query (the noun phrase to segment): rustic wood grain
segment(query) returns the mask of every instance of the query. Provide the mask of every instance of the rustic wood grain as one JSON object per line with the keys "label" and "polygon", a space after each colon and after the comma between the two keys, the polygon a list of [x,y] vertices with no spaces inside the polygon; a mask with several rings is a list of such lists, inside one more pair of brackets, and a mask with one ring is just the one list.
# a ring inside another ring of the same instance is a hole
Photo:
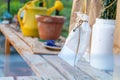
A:
{"label": "rustic wood grain", "polygon": [[14,80],[13,77],[0,77],[0,80]]}
{"label": "rustic wood grain", "polygon": [[[30,37],[27,37],[23,36],[21,32],[17,32],[15,31],[17,30],[13,29],[15,26],[14,25],[10,25],[12,28],[13,34],[14,33],[18,36],[30,47],[33,52],[33,53],[38,54],[57,54],[60,52],[58,51],[54,51],[46,49],[44,43],[39,41],[37,37],[36,38],[32,37],[34,38]],[[62,37],[59,37],[64,40],[66,40]]]}
{"label": "rustic wood grain", "polygon": [[17,80],[52,80],[54,79],[45,78],[47,77],[42,77],[30,76],[25,76],[23,77],[17,77]]}
{"label": "rustic wood grain", "polygon": [[85,72],[89,75],[96,80],[112,80],[112,76],[109,74],[105,73],[105,72],[94,68],[89,65],[88,63],[79,61],[79,62],[77,66],[78,68]]}
{"label": "rustic wood grain", "polygon": [[42,56],[52,65],[54,65],[52,66],[56,68],[56,70],[57,70],[67,78],[67,80],[94,80],[94,79],[79,69],[76,68],[71,66],[67,63],[57,56]]}
{"label": "rustic wood grain", "polygon": [[33,54],[33,53],[26,43],[25,43],[16,35],[7,27],[9,26],[3,25],[1,26],[0,27],[1,31],[5,36],[6,37],[7,37],[10,42],[15,48],[22,57],[29,65],[35,73],[36,75],[49,78],[49,79],[60,80],[65,80],[65,78],[55,69],[50,65],[43,59],[38,55]]}
{"label": "rustic wood grain", "polygon": [[1,31],[10,42],[15,48],[22,57],[29,65],[37,76],[40,76],[38,77],[17,77],[18,80],[34,80],[38,79],[39,80],[45,80],[43,79],[48,80],[112,80],[112,76],[111,75],[106,73],[106,72],[98,70],[93,68],[87,63],[83,62],[79,62],[79,64],[75,67],[73,67],[68,64],[56,55],[43,55],[33,54],[33,52],[29,46],[17,35],[12,31],[11,30],[9,27],[9,25],[0,25],[0,29]]}

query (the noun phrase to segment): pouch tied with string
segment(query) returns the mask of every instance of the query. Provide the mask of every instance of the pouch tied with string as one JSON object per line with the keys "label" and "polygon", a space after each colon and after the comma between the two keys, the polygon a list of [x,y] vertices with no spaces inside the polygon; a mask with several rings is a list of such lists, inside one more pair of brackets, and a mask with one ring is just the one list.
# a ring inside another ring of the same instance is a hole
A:
{"label": "pouch tied with string", "polygon": [[73,66],[78,63],[78,62],[81,58],[85,52],[89,44],[90,39],[90,35],[91,31],[90,27],[88,23],[88,16],[86,14],[78,13],[77,12],[77,17],[75,26],[71,31],[67,38],[65,43],[61,51],[58,56],[64,60],[68,63]]}

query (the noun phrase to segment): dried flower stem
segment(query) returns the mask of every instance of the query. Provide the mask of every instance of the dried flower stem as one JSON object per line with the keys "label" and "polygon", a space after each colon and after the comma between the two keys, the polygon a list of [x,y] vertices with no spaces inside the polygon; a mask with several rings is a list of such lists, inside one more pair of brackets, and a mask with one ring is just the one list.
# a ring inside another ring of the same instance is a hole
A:
{"label": "dried flower stem", "polygon": [[116,12],[117,0],[101,0],[102,2],[102,6],[103,8],[101,14],[101,18],[106,19],[116,19]]}

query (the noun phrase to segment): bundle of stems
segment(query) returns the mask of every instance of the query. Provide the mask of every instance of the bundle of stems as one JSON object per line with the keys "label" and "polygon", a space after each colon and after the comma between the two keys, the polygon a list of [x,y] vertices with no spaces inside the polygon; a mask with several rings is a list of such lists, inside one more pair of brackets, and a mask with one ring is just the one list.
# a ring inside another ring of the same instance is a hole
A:
{"label": "bundle of stems", "polygon": [[116,10],[117,4],[117,0],[101,0],[102,2],[102,9],[100,17],[104,19],[114,19],[115,21],[116,17]]}

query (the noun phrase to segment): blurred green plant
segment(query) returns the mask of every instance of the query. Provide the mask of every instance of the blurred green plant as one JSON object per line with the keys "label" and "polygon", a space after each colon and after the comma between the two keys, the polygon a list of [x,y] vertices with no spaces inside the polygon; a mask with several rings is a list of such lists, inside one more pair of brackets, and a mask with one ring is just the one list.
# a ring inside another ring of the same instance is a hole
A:
{"label": "blurred green plant", "polygon": [[0,15],[1,17],[6,9],[7,11],[7,6],[6,5],[8,4],[4,3],[5,4],[1,3],[0,2],[1,7],[0,5]]}
{"label": "blurred green plant", "polygon": [[[18,0],[11,0],[10,5],[10,12],[12,15],[17,14],[18,11],[20,7],[21,7],[25,4],[23,3],[22,3]],[[2,1],[0,4],[1,5],[0,8],[0,15],[1,17],[6,10],[7,12],[7,1]]]}
{"label": "blurred green plant", "polygon": [[10,7],[10,13],[13,15],[17,14],[19,9],[25,4],[23,3],[22,3],[16,0],[17,1],[12,1]]}
{"label": "blurred green plant", "polygon": [[[61,12],[60,10],[60,15],[63,16],[67,17],[66,18],[66,21],[64,25],[63,30],[61,34],[62,36],[67,37],[68,33],[69,24],[70,20],[71,11],[72,7],[72,1],[74,0],[60,0],[63,2],[64,8]],[[18,10],[22,7],[23,7],[26,2],[31,1],[29,0],[11,0],[10,7],[10,12],[13,16],[18,13]],[[7,0],[3,1],[5,0],[0,0],[0,6],[1,4],[0,9],[0,15],[1,17],[6,10],[7,12]],[[55,0],[45,0],[48,2],[47,5],[48,8],[52,7],[54,4]],[[54,11],[52,15],[55,15],[55,13]]]}

